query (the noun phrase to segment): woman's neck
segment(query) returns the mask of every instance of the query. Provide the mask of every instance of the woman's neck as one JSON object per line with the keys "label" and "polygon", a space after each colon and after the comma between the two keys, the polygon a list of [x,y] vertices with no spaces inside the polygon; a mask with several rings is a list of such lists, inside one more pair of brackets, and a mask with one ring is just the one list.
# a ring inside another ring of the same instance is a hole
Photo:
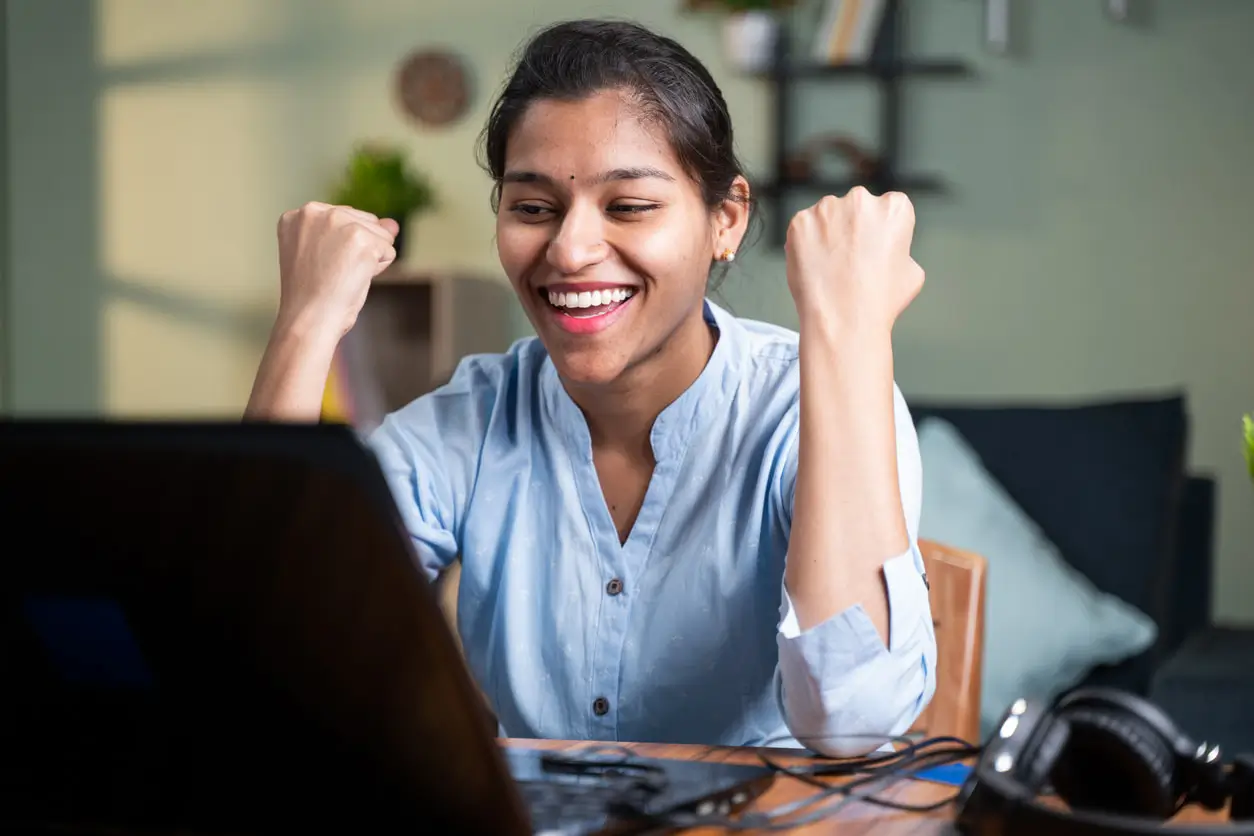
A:
{"label": "woman's neck", "polygon": [[717,332],[700,315],[694,320],[689,320],[670,339],[664,349],[640,364],[629,369],[615,381],[607,385],[583,387],[566,385],[568,392],[585,416],[594,449],[618,449],[628,452],[650,449],[649,436],[657,416],[693,384],[707,365],[718,338]]}

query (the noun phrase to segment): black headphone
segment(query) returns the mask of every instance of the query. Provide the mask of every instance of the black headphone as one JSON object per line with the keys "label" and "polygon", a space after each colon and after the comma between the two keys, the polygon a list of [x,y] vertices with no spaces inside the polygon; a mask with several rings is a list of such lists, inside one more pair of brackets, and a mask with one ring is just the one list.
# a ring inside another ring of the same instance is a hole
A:
{"label": "black headphone", "polygon": [[[1254,836],[1254,755],[1239,755],[1228,767],[1221,759],[1218,746],[1191,741],[1159,708],[1142,698],[1115,689],[1088,687],[1069,691],[1052,705],[1027,699],[1016,700],[1003,715],[959,795],[957,829],[964,834],[1026,836],[1136,834]],[[1229,823],[1222,825],[1172,826],[1164,829],[1164,821],[1194,802],[1214,811],[1229,803]],[[1049,786],[1069,809],[1048,806],[1038,798]]]}

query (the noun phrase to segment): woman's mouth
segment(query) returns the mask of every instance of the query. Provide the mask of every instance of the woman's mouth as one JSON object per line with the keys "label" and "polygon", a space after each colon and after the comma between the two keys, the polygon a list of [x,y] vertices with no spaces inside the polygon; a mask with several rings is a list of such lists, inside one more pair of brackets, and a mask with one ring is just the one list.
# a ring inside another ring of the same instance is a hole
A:
{"label": "woman's mouth", "polygon": [[578,334],[591,334],[602,330],[615,322],[636,294],[636,289],[629,287],[613,287],[594,290],[567,291],[541,290],[542,294],[547,301],[549,309],[557,325],[567,332]]}
{"label": "woman's mouth", "polygon": [[631,288],[619,287],[610,289],[573,292],[547,292],[547,297],[550,305],[576,318],[586,318],[604,315],[633,296],[636,291]]}

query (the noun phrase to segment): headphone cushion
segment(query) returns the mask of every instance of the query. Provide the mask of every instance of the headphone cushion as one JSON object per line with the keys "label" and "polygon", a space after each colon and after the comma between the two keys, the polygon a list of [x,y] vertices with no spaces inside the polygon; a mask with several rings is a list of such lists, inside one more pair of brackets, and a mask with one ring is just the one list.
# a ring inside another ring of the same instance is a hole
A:
{"label": "headphone cushion", "polygon": [[1074,809],[1167,819],[1178,810],[1179,793],[1176,784],[1175,754],[1167,741],[1148,723],[1128,712],[1082,706],[1065,708],[1061,718],[1068,724],[1069,732],[1050,773],[1050,780],[1056,793]]}

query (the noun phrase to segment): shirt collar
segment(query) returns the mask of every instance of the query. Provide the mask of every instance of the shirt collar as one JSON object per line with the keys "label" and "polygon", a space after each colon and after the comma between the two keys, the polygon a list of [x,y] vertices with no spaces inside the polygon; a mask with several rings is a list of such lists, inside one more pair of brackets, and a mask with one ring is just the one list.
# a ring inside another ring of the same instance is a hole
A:
{"label": "shirt collar", "polygon": [[[718,338],[708,362],[696,380],[659,414],[652,429],[651,438],[655,459],[659,461],[684,454],[694,433],[713,426],[724,406],[737,388],[741,364],[743,329],[734,316],[707,299],[703,302],[703,318],[718,330]],[[556,426],[577,454],[591,459],[591,442],[586,420],[563,386],[551,358],[546,355],[540,377],[541,394],[547,416]]]}

